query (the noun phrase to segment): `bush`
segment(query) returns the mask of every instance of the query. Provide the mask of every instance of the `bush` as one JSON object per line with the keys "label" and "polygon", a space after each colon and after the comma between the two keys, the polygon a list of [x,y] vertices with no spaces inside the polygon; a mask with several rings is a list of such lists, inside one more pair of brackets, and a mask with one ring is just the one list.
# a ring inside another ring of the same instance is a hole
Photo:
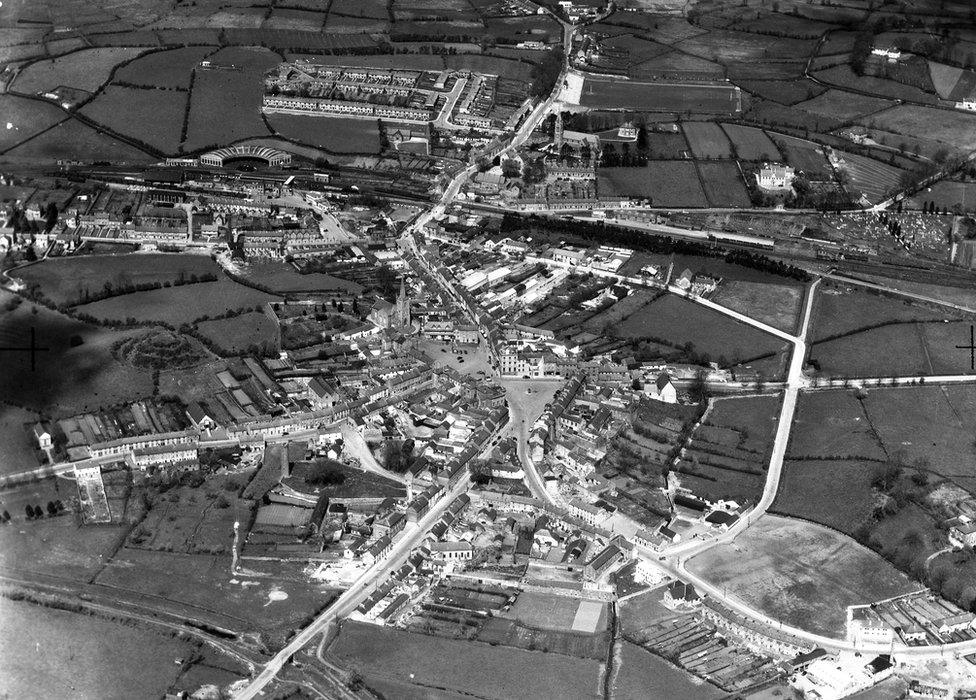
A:
{"label": "bush", "polygon": [[306,478],[306,482],[313,485],[322,486],[337,485],[342,484],[345,480],[345,475],[340,464],[329,460],[317,461]]}

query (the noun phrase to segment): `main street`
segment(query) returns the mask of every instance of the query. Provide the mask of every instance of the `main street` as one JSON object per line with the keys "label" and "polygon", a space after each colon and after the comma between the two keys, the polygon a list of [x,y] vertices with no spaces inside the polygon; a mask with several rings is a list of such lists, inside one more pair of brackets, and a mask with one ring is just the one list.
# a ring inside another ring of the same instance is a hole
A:
{"label": "main street", "polygon": [[268,684],[272,682],[292,656],[314,640],[316,636],[326,631],[334,622],[351,614],[365,598],[373,592],[378,584],[404,563],[412,550],[420,544],[431,528],[443,515],[452,501],[467,490],[470,484],[470,477],[466,473],[431,509],[416,525],[408,526],[387,557],[370,568],[346,591],[307,627],[298,634],[274,657],[268,662],[257,676],[234,697],[238,700],[249,700],[258,696]]}

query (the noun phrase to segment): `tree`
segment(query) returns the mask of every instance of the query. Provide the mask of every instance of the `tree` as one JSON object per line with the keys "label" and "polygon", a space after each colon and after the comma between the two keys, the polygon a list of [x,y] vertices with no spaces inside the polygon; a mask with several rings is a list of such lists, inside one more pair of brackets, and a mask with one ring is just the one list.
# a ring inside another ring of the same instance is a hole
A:
{"label": "tree", "polygon": [[25,512],[27,520],[32,520],[34,517],[34,510],[32,505],[28,504],[25,507]]}
{"label": "tree", "polygon": [[4,510],[2,514],[3,519],[5,522],[9,522],[11,520],[11,516],[7,510]]}
{"label": "tree", "polygon": [[46,505],[46,509],[49,517],[53,516],[57,514],[57,509],[53,501],[48,501]]}
{"label": "tree", "polygon": [[313,466],[306,478],[306,482],[313,485],[322,486],[335,485],[342,484],[345,480],[345,475],[342,469],[342,465],[332,460],[318,460]]}
{"label": "tree", "polygon": [[507,159],[502,162],[502,173],[505,178],[517,178],[521,173],[521,167],[518,161],[514,159]]}
{"label": "tree", "polygon": [[704,369],[700,369],[693,380],[689,387],[689,393],[693,401],[697,403],[701,403],[708,400],[710,394],[707,382],[707,374]]}

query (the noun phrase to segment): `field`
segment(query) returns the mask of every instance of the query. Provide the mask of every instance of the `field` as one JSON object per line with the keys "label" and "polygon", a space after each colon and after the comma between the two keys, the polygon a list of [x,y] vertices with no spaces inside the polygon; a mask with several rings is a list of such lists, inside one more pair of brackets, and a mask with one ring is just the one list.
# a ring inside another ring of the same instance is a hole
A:
{"label": "field", "polygon": [[[11,353],[4,360],[4,371],[0,373],[0,396],[10,403],[47,413],[69,415],[94,407],[134,400],[152,394],[151,373],[119,362],[110,355],[113,342],[128,337],[131,333],[109,331],[85,324],[31,303],[22,303],[13,312],[0,307],[0,343],[9,346],[23,347],[30,342],[30,330],[34,329],[37,345],[48,349],[37,353],[36,370],[31,370],[30,353]],[[3,290],[0,294],[0,304],[5,304],[13,295]]]}
{"label": "field", "polygon": [[831,89],[826,92],[810,100],[799,103],[797,107],[809,112],[846,121],[854,119],[860,116],[881,110],[892,104],[886,100],[838,90]]}
{"label": "field", "polygon": [[786,332],[793,332],[797,324],[803,298],[803,290],[795,286],[759,283],[740,281],[723,282],[716,293],[712,296],[711,300]]}
{"label": "field", "polygon": [[267,343],[273,343],[276,336],[276,330],[274,322],[263,313],[255,312],[248,312],[235,317],[201,322],[197,324],[197,330],[219,348],[231,354],[240,354],[245,352],[254,344],[261,346]]}
{"label": "field", "polygon": [[[518,597],[510,612],[505,615],[513,617],[522,623],[532,628],[549,629],[564,631],[574,631],[574,621],[581,604],[580,599],[557,595],[551,595],[528,591],[523,591]],[[598,631],[606,630],[606,616],[605,611],[600,616],[603,625],[598,627]]]}
{"label": "field", "polygon": [[858,457],[870,461],[883,460],[887,456],[861,400],[851,391],[819,391],[800,394],[790,440],[788,455],[794,458]]}
{"label": "field", "polygon": [[728,139],[723,131],[717,124],[710,122],[686,122],[683,126],[684,131],[690,147],[696,158],[704,159],[727,158],[731,157],[731,147]]}
{"label": "field", "polygon": [[728,590],[728,594],[791,626],[827,636],[844,636],[847,606],[868,603],[913,591],[919,587],[877,555],[843,535],[814,524],[766,514],[737,538],[733,544],[716,547],[691,559],[688,568],[712,584]]}
{"label": "field", "polygon": [[850,182],[854,189],[862,194],[873,204],[880,202],[893,191],[900,190],[899,180],[902,170],[870,158],[849,153],[837,152],[843,159],[843,163],[838,167],[850,174]]}
{"label": "field", "polygon": [[[118,588],[126,595],[147,595],[171,609],[180,610],[229,629],[265,633],[278,642],[292,630],[309,622],[311,617],[334,598],[334,592],[323,586],[310,584],[298,566],[279,563],[274,566],[275,576],[250,579],[259,585],[245,585],[229,575],[230,556],[160,552],[123,547],[98,573],[94,583]],[[245,567],[262,572],[262,562],[247,561]],[[285,594],[286,598],[277,600],[270,595],[277,590]],[[177,578],[171,574],[175,571],[181,572]]]}
{"label": "field", "polygon": [[825,91],[823,87],[807,79],[798,79],[796,80],[783,81],[775,80],[739,81],[739,85],[745,90],[754,95],[785,105],[792,105],[815,97]]}
{"label": "field", "polygon": [[4,672],[0,677],[0,694],[10,697],[67,697],[121,700],[137,697],[162,697],[181,671],[181,664],[173,664],[176,659],[190,656],[194,645],[169,636],[91,616],[0,597],[0,616],[4,621],[5,633],[0,641],[0,656],[4,661]]}
{"label": "field", "polygon": [[185,89],[189,87],[192,70],[203,58],[218,48],[214,46],[189,46],[187,47],[148,53],[128,63],[117,70],[113,78],[114,82],[140,86],[151,86],[167,89]]}
{"label": "field", "polygon": [[19,73],[12,86],[13,91],[31,94],[42,93],[63,86],[94,92],[107,81],[113,68],[120,63],[137,56],[146,49],[126,47],[86,49],[55,58],[38,61],[32,64]]}
{"label": "field", "polygon": [[[3,116],[4,128],[0,129],[0,151],[11,147],[66,118],[66,114],[60,109],[54,105],[9,95],[0,95],[0,112]],[[7,121],[11,124],[11,128],[6,128]]]}
{"label": "field", "polygon": [[212,62],[222,65],[233,64],[239,70],[200,70],[196,72],[190,99],[190,109],[184,148],[187,152],[232,143],[245,137],[266,135],[268,131],[261,117],[260,109],[263,92],[263,73],[280,62],[280,56],[266,49],[259,48],[233,47],[222,49],[211,57]]}
{"label": "field", "polygon": [[209,316],[213,317],[231,310],[249,309],[275,298],[271,295],[245,286],[224,277],[216,281],[130,293],[79,306],[77,311],[102,320],[123,321],[130,317],[145,321],[160,321],[176,326]]}
{"label": "field", "polygon": [[378,154],[380,150],[379,134],[375,120],[367,119],[350,119],[283,114],[268,114],[267,121],[276,134],[288,139],[336,153]]}
{"label": "field", "polygon": [[643,197],[649,199],[652,205],[668,207],[706,207],[708,203],[693,161],[649,161],[645,168],[614,167],[610,168],[600,168],[598,172],[598,186],[601,196]]}
{"label": "field", "polygon": [[738,165],[734,162],[697,162],[697,166],[709,203],[714,207],[747,207],[751,206],[749,195],[743,183]]}
{"label": "field", "polygon": [[[969,341],[969,323],[959,321],[948,323],[920,323],[889,325],[818,343],[811,347],[810,359],[818,364],[825,375],[845,377],[878,377],[953,374],[972,374],[968,351],[956,349],[955,346]],[[878,353],[879,346],[885,348],[885,353]]]}
{"label": "field", "polygon": [[606,109],[635,109],[645,111],[731,114],[735,108],[734,92],[728,85],[678,85],[587,77],[581,96],[581,104]]}
{"label": "field", "polygon": [[181,127],[187,98],[185,93],[171,90],[139,89],[110,85],[91,102],[85,105],[81,111],[84,115],[115,132],[136,139],[153,147],[165,154],[175,155],[180,147]]}
{"label": "field", "polygon": [[91,255],[54,258],[18,270],[15,275],[29,285],[36,284],[44,296],[57,305],[64,304],[73,305],[82,301],[86,292],[93,293],[101,291],[106,282],[116,286],[127,282],[135,285],[157,282],[174,282],[183,277],[208,273],[219,274],[219,268],[208,256],[169,254],[138,254],[125,255]]}
{"label": "field", "polygon": [[959,149],[970,151],[976,148],[976,116],[956,111],[934,110],[930,108],[908,105],[900,105],[870,117],[869,121],[872,125],[885,130],[908,135],[924,134],[926,138],[937,140]]}
{"label": "field", "polygon": [[701,425],[694,431],[690,444],[674,467],[682,486],[711,501],[730,499],[742,504],[755,502],[761,494],[765,483],[765,474],[780,407],[780,397],[771,395],[765,396],[716,399]]}
{"label": "field", "polygon": [[341,279],[325,273],[316,272],[305,274],[298,273],[291,265],[274,262],[258,262],[249,265],[243,273],[248,280],[268,288],[279,294],[291,292],[335,290],[343,290],[355,294],[362,293],[363,287],[355,282]]}
{"label": "field", "polygon": [[906,203],[909,208],[921,209],[926,203],[933,202],[938,209],[947,208],[952,212],[972,211],[976,204],[976,182],[963,182],[951,180],[940,180],[909,198]]}
{"label": "field", "polygon": [[706,355],[724,365],[735,364],[744,360],[780,351],[783,345],[782,341],[712,310],[672,294],[668,294],[643,308],[617,325],[617,335],[626,338],[660,338],[678,346],[691,342],[696,352]]}
{"label": "field", "polygon": [[950,312],[941,312],[914,305],[904,300],[872,293],[856,288],[826,284],[820,286],[813,307],[809,333],[809,340],[818,341],[839,336],[893,322],[941,320],[952,317]]}
{"label": "field", "polygon": [[813,74],[816,78],[827,84],[831,84],[857,91],[871,93],[880,97],[934,104],[938,101],[934,94],[903,83],[881,77],[857,76],[847,63],[839,65],[833,65],[822,70],[817,70]]}
{"label": "field", "polygon": [[830,165],[819,146],[813,143],[796,138],[775,134],[772,139],[780,146],[786,162],[812,179],[827,179],[831,177],[833,172]]}
{"label": "field", "polygon": [[648,140],[649,157],[661,159],[677,159],[686,157],[689,150],[688,144],[682,132],[651,132],[647,134]]}
{"label": "field", "polygon": [[331,654],[361,673],[400,682],[412,682],[419,689],[444,689],[465,694],[475,694],[494,698],[551,696],[582,698],[598,697],[601,664],[595,661],[539,652],[525,651],[412,633],[355,622],[345,622],[338,637],[329,649]]}
{"label": "field", "polygon": [[773,58],[792,58],[809,55],[815,45],[816,41],[763,36],[733,31],[716,30],[678,42],[676,46],[683,51],[721,63],[757,61]]}
{"label": "field", "polygon": [[38,467],[38,459],[36,455],[36,446],[30,429],[39,418],[37,414],[27,410],[4,404],[0,404],[0,433],[6,436],[0,447],[0,477],[4,474],[32,469]]}
{"label": "field", "polygon": [[144,151],[93,129],[74,119],[67,119],[62,122],[9,150],[4,155],[5,160],[39,162],[51,162],[63,159],[86,161],[110,161],[117,164],[150,162],[156,160]]}
{"label": "field", "polygon": [[726,693],[714,686],[697,678],[635,644],[625,641],[621,644],[620,665],[610,697],[622,700],[644,700],[648,698],[667,698],[671,700],[715,700],[726,697]]}
{"label": "field", "polygon": [[910,464],[923,463],[931,472],[948,479],[972,493],[976,494],[976,470],[973,466],[974,454],[972,435],[976,427],[976,390],[970,385],[939,387],[911,387],[868,390],[864,405],[873,427],[889,456],[898,454]]}
{"label": "field", "polygon": [[762,130],[750,127],[733,124],[722,124],[721,127],[732,142],[736,155],[739,159],[751,161],[776,161],[780,159],[780,155],[776,146]]}

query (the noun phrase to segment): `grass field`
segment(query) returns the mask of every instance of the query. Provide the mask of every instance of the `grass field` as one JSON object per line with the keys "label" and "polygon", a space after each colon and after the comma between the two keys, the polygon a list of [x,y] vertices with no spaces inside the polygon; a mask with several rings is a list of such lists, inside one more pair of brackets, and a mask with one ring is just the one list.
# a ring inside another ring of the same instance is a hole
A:
{"label": "grass field", "polygon": [[[66,118],[66,114],[60,109],[54,105],[4,94],[0,96],[0,112],[3,116],[4,128],[0,130],[0,151],[7,149],[23,141]],[[13,126],[9,129],[5,127],[8,122]]]}
{"label": "grass field", "polygon": [[598,172],[598,185],[601,196],[623,196],[648,198],[654,206],[687,207],[704,207],[709,204],[698,176],[694,163],[689,161],[649,161],[645,168],[630,168],[624,167],[600,168]]}
{"label": "grass field", "polygon": [[[824,374],[836,376],[861,377],[956,374],[971,374],[970,359],[967,351],[954,348],[969,339],[969,323],[960,321],[948,323],[917,323],[890,325],[815,344],[811,347],[810,358],[819,364]],[[878,354],[878,347],[884,347],[887,354]]]}
{"label": "grass field", "polygon": [[174,663],[175,659],[189,657],[194,645],[173,637],[91,616],[32,604],[0,597],[0,616],[4,621],[5,633],[0,640],[0,656],[4,661],[4,673],[0,675],[0,694],[10,697],[53,697],[102,698],[106,700],[123,700],[136,697],[162,697],[181,671],[181,665]]}
{"label": "grass field", "polygon": [[848,121],[869,113],[876,112],[892,104],[888,101],[883,99],[831,89],[826,92],[807,101],[796,104],[797,108],[816,114],[838,119],[842,121]]}
{"label": "grass field", "polygon": [[225,351],[232,353],[243,353],[253,344],[262,345],[273,342],[276,335],[275,324],[264,313],[254,312],[249,312],[231,318],[207,321],[197,324],[197,330],[205,337],[209,339],[218,347]]}
{"label": "grass field", "polygon": [[489,689],[491,698],[520,697],[550,697],[596,698],[600,696],[599,681],[602,664],[594,661],[547,653],[526,651],[417,634],[361,623],[347,621],[329,651],[343,662],[362,673],[380,676],[393,681],[410,681],[421,688],[439,689],[483,696]]}
{"label": "grass field", "polygon": [[698,162],[697,164],[702,184],[705,190],[707,198],[712,207],[751,207],[751,202],[738,166],[735,162]]}
{"label": "grass field", "polygon": [[51,162],[64,159],[92,162],[110,161],[119,164],[152,162],[154,158],[141,150],[87,126],[73,118],[66,120],[11,149],[4,154],[5,159],[21,162]]}
{"label": "grass field", "polygon": [[832,177],[833,170],[819,146],[813,143],[796,138],[778,134],[773,134],[772,138],[779,146],[783,155],[788,163],[796,169],[802,172],[812,179],[827,179]]}
{"label": "grass field", "polygon": [[365,119],[352,119],[284,114],[267,114],[267,121],[278,135],[288,139],[336,153],[349,153],[378,154],[380,150],[379,134],[375,120]]}
{"label": "grass field", "polygon": [[109,298],[77,307],[77,312],[88,314],[101,320],[124,320],[131,317],[139,320],[159,321],[178,326],[206,316],[217,316],[227,311],[254,307],[276,297],[240,284],[224,277],[216,281],[138,292]]}
{"label": "grass field", "polygon": [[175,282],[182,276],[201,275],[206,273],[219,274],[219,268],[208,256],[169,254],[92,255],[52,258],[17,271],[15,275],[28,284],[37,284],[44,296],[57,304],[76,304],[82,299],[86,289],[91,293],[100,292],[106,282],[116,285],[127,282],[134,284],[157,282]]}
{"label": "grass field", "polygon": [[861,401],[850,390],[803,392],[799,398],[788,451],[789,457],[859,457],[871,460],[882,460],[887,456]]}
{"label": "grass field", "polygon": [[971,436],[976,430],[976,388],[966,385],[939,387],[916,387],[873,389],[868,391],[864,404],[871,423],[888,455],[899,454],[910,463],[921,461],[934,473],[949,479],[970,492],[976,494],[976,469],[973,465],[976,453]]}
{"label": "grass field", "polygon": [[803,298],[803,290],[793,285],[768,284],[740,281],[729,281],[721,284],[718,290],[711,298],[715,302],[779,329],[793,333],[797,324]]}
{"label": "grass field", "polygon": [[788,460],[784,464],[780,486],[771,510],[781,514],[800,518],[822,524],[851,535],[861,524],[869,521],[876,507],[877,495],[872,489],[872,483],[878,464],[862,460]]}
{"label": "grass field", "polygon": [[[119,362],[111,356],[111,347],[115,341],[127,337],[132,333],[110,331],[85,324],[40,306],[25,302],[12,311],[0,309],[0,345],[22,347],[30,343],[30,332],[33,327],[38,347],[48,348],[37,355],[36,367],[32,371],[29,353],[11,353],[4,360],[4,371],[0,373],[0,394],[7,402],[42,412],[63,416],[103,405],[110,405],[147,396],[152,393],[151,373]],[[8,292],[0,290],[0,305],[5,303],[13,296]]]}
{"label": "grass field", "polygon": [[952,212],[972,211],[976,205],[976,182],[963,182],[951,180],[940,180],[909,198],[906,203],[908,207],[919,209],[929,202],[934,202],[939,209],[947,208]]}
{"label": "grass field", "polygon": [[[509,614],[520,622],[530,627],[563,631],[572,631],[575,617],[580,606],[580,599],[563,596],[547,594],[529,591],[523,591],[518,597]],[[605,615],[601,615],[604,621],[603,629],[606,628]]]}
{"label": "grass field", "polygon": [[976,116],[956,111],[935,110],[930,108],[911,105],[899,105],[869,118],[869,122],[881,129],[909,135],[924,134],[926,138],[937,140],[956,148],[972,151],[976,146]]}
{"label": "grass field", "polygon": [[735,108],[734,91],[727,85],[680,85],[587,77],[580,99],[583,105],[611,109],[638,109],[644,111],[731,114]]}
{"label": "grass field", "polygon": [[63,56],[39,61],[32,64],[19,73],[12,86],[15,91],[31,94],[42,93],[63,86],[94,92],[107,81],[113,68],[120,63],[137,56],[145,50],[141,48],[123,47],[106,47],[80,50]]}
{"label": "grass field", "polygon": [[725,64],[732,62],[757,62],[762,59],[779,58],[792,58],[809,55],[816,42],[812,40],[803,40],[769,37],[735,31],[715,30],[678,42],[677,47],[686,52]]}
{"label": "grass field", "polygon": [[216,50],[217,46],[190,46],[186,47],[148,53],[128,63],[117,70],[113,78],[114,82],[142,86],[152,86],[171,89],[178,88],[184,89],[189,87],[192,70],[204,57]]}
{"label": "grass field", "polygon": [[704,159],[725,158],[731,157],[731,148],[729,140],[719,125],[711,122],[686,122],[682,126],[690,147],[696,158]]}
{"label": "grass field", "polygon": [[175,155],[179,149],[182,122],[186,104],[186,93],[172,90],[134,89],[110,85],[94,100],[83,107],[81,111],[87,117],[117,133],[131,137],[149,145],[168,155]]}
{"label": "grass field", "polygon": [[6,437],[0,446],[0,475],[7,473],[30,470],[38,466],[38,461],[35,451],[36,447],[30,428],[36,423],[39,418],[38,414],[28,410],[0,403],[0,432]]}
{"label": "grass field", "polygon": [[276,53],[263,48],[232,47],[223,49],[210,57],[213,62],[220,65],[232,64],[240,70],[200,70],[196,72],[190,99],[190,110],[184,149],[191,151],[215,145],[225,145],[246,137],[267,135],[268,131],[261,117],[260,109],[263,92],[263,73],[281,61]]}
{"label": "grass field", "polygon": [[903,171],[895,167],[870,158],[850,153],[837,152],[844,162],[839,168],[849,173],[851,184],[856,191],[862,193],[870,203],[877,203],[881,201],[892,192],[900,189],[899,180]]}
{"label": "grass field", "polygon": [[328,274],[315,272],[306,274],[299,273],[291,265],[275,262],[258,262],[249,265],[243,273],[245,277],[278,293],[307,291],[344,290],[354,294],[362,293],[363,287],[355,282],[338,278]]}
{"label": "grass field", "polygon": [[778,339],[729,318],[717,312],[672,294],[668,294],[643,308],[617,325],[617,333],[623,338],[662,338],[679,345],[691,342],[696,352],[706,354],[714,361],[723,356],[731,365],[745,359],[776,352],[782,349],[783,343]]}
{"label": "grass field", "polygon": [[807,79],[799,79],[786,81],[778,80],[740,80],[738,83],[743,89],[752,94],[785,105],[792,105],[815,97],[825,91],[823,87]]}
{"label": "grass field", "polygon": [[776,146],[764,131],[756,128],[733,124],[722,124],[721,127],[732,142],[738,159],[753,161],[779,160],[781,156]]}
{"label": "grass field", "polygon": [[714,700],[725,697],[726,693],[715,686],[699,679],[667,662],[633,643],[624,641],[620,649],[620,665],[610,697],[621,700],[643,700],[647,698],[666,698],[676,700]]}
{"label": "grass field", "polygon": [[730,545],[719,546],[692,558],[688,564],[688,569],[727,591],[730,595],[785,623],[811,632],[832,636],[844,636],[847,606],[868,603],[913,591],[919,587],[877,555],[845,536],[812,523],[765,514]]}
{"label": "grass field", "polygon": [[662,159],[676,159],[686,157],[689,147],[685,138],[682,132],[650,132],[648,135],[648,145],[650,157]]}
{"label": "grass field", "polygon": [[921,307],[896,298],[874,294],[857,288],[828,284],[819,287],[812,312],[809,334],[810,340],[817,341],[842,335],[894,321],[921,321],[942,320],[947,318],[945,313]]}

